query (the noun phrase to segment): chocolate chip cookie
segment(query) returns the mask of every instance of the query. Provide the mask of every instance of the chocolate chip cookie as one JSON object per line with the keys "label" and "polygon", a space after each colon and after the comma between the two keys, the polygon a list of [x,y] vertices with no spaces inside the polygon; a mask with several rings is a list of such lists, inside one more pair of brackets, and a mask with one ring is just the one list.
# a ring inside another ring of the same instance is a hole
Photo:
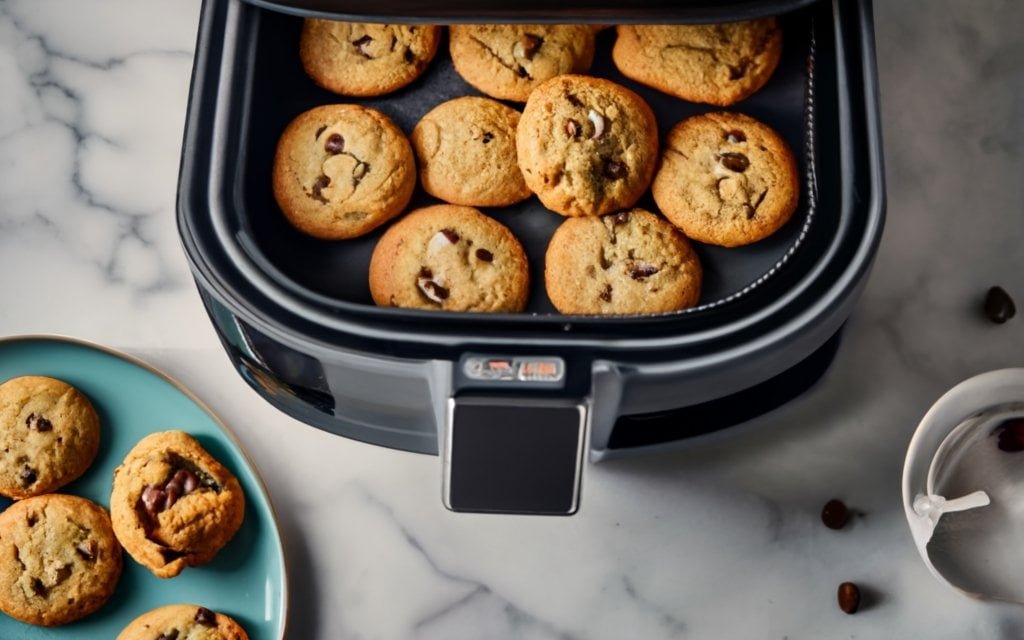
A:
{"label": "chocolate chip cookie", "polygon": [[113,593],[122,570],[121,549],[112,531],[110,517],[102,507],[84,498],[60,494],[50,494],[25,499],[14,504],[0,515],[0,610],[17,619],[34,625],[57,626],[77,620],[99,609]]}
{"label": "chocolate chip cookie", "polygon": [[81,476],[91,464],[98,451],[100,436],[99,417],[86,396],[70,385],[57,379],[40,376],[23,376],[0,383],[0,494],[18,499],[54,491]]}
{"label": "chocolate chip cookie", "polygon": [[632,206],[649,186],[657,162],[658,136],[655,116],[645,101],[632,91],[605,79],[574,75],[562,75],[547,81],[535,90],[526,104],[517,132],[518,161],[528,187],[535,192],[547,208],[566,216],[600,215]]}
{"label": "chocolate chip cookie", "polygon": [[586,73],[590,68],[594,55],[594,30],[586,25],[454,25],[450,27],[450,51],[456,71],[470,84],[482,92],[495,98],[524,102],[538,85],[555,76],[568,73]]}
{"label": "chocolate chip cookie", "polygon": [[273,189],[275,197],[286,218],[299,230],[322,239],[337,240],[363,235],[402,212],[411,197],[416,183],[415,161],[409,143],[402,131],[384,114],[376,110],[356,105],[325,105],[307,111],[293,120],[285,130],[278,144],[273,167]]}
{"label": "chocolate chip cookie", "polygon": [[612,52],[613,60],[620,71],[627,77],[685,100],[721,106],[731,105],[750,96],[764,86],[778,65],[782,49],[782,35],[775,18],[769,18],[725,24],[697,25],[621,25],[617,27],[617,39]]}
{"label": "chocolate chip cookie", "polygon": [[442,103],[425,115],[412,132],[411,140],[419,162],[419,176],[425,192],[453,204],[480,206],[507,206],[523,200],[532,195],[525,183],[517,163],[515,135],[520,116],[518,111],[491,99],[479,97],[462,97]]}
{"label": "chocolate chip cookie", "polygon": [[300,57],[307,73],[319,86],[341,95],[364,97],[383,95],[408,85],[425,71],[437,51],[441,33],[440,26],[359,23],[306,18],[300,40]]}
{"label": "chocolate chip cookie", "polygon": [[111,504],[114,532],[126,551],[138,562],[162,578],[175,577],[187,566],[196,566],[209,562],[235,534],[243,522],[245,502],[242,490],[236,478],[202,448],[196,440],[182,430],[153,433],[138,442],[115,471]]}
{"label": "chocolate chip cookie", "polygon": [[507,228],[474,208],[454,205],[436,205],[416,210],[408,214],[387,230],[376,247],[371,258],[369,280],[372,297],[376,305],[433,310],[493,312],[517,312],[525,308],[529,290],[529,275],[527,258],[519,242]]}
{"label": "chocolate chip cookie", "polygon": [[649,212],[639,208],[599,217],[571,218],[562,223],[552,236],[545,258],[545,286],[551,302],[561,313],[582,314],[632,314],[668,312],[695,306],[700,298],[702,272],[699,259],[683,234],[671,224]]}
{"label": "chocolate chip cookie", "polygon": [[713,113],[691,117],[681,122],[672,129],[665,140],[662,161],[652,187],[653,195],[662,213],[690,238],[701,242],[729,247],[749,244],[767,237],[783,226],[796,210],[799,196],[799,176],[795,158],[785,141],[770,127],[748,116],[736,113]]}
{"label": "chocolate chip cookie", "polygon": [[117,636],[116,640],[248,640],[248,636],[242,627],[230,617],[222,613],[218,613],[201,606],[188,604],[176,604],[158,608],[143,614],[134,620]]}

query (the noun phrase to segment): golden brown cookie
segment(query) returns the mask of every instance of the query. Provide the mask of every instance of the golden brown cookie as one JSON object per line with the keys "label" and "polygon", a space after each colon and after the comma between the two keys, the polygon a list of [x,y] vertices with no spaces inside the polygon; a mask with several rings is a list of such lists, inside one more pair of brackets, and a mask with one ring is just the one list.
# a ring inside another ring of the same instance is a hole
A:
{"label": "golden brown cookie", "polygon": [[138,562],[162,578],[175,577],[187,566],[197,566],[210,561],[235,534],[242,524],[245,505],[244,495],[236,478],[202,448],[196,440],[183,431],[166,431],[149,435],[138,442],[115,471],[111,504],[114,531],[127,552]]}
{"label": "golden brown cookie", "polygon": [[396,90],[409,84],[423,73],[436,53],[441,35],[441,27],[432,25],[407,25],[360,23],[306,18],[300,41],[300,57],[307,74],[321,87],[342,95],[365,97],[382,95]]}
{"label": "golden brown cookie", "polygon": [[545,286],[550,299],[559,312],[575,314],[635,314],[668,312],[695,306],[700,298],[702,272],[699,259],[683,234],[671,224],[649,212],[639,208],[599,217],[583,217],[566,219],[552,236],[545,258]]}
{"label": "golden brown cookie", "polygon": [[679,123],[670,132],[664,142],[662,163],[654,180],[652,192],[661,212],[690,238],[701,242],[729,247],[749,244],[769,236],[783,226],[796,210],[799,194],[799,176],[795,158],[784,140],[768,126],[748,116],[724,112],[694,116]]}
{"label": "golden brown cookie", "polygon": [[612,52],[614,63],[625,76],[669,94],[686,100],[722,106],[731,105],[755,93],[768,81],[780,61],[782,46],[782,34],[774,17],[724,24],[698,25],[621,25],[617,27],[617,39]]}
{"label": "golden brown cookie", "polygon": [[527,102],[517,132],[517,151],[519,163],[528,187],[535,192],[547,208],[566,216],[600,215],[633,206],[649,186],[657,162],[658,136],[654,114],[644,100],[633,92],[608,80],[586,76],[564,75],[552,79],[538,87]]}
{"label": "golden brown cookie", "polygon": [[222,613],[218,613],[201,606],[189,604],[176,604],[161,607],[142,614],[121,631],[115,640],[248,640],[248,636],[244,629],[232,618]]}
{"label": "golden brown cookie", "polygon": [[419,176],[425,192],[453,204],[477,206],[507,206],[523,200],[533,194],[526,186],[517,163],[515,133],[520,117],[518,111],[491,99],[479,97],[463,97],[441,103],[422,118],[412,133],[411,140],[419,162]]}
{"label": "golden brown cookie", "polygon": [[590,68],[594,55],[594,30],[586,25],[506,25],[479,24],[475,25],[454,25],[450,27],[450,51],[456,71],[470,84],[482,92],[494,98],[524,102],[538,85],[555,76],[568,73],[586,73]]}
{"label": "golden brown cookie", "polygon": [[454,205],[436,205],[416,210],[408,214],[387,230],[378,243],[371,258],[369,279],[371,293],[376,305],[435,310],[492,312],[516,312],[525,308],[529,291],[529,272],[527,258],[519,242],[507,228],[474,208]]}
{"label": "golden brown cookie", "polygon": [[80,477],[94,460],[99,447],[100,431],[97,413],[85,395],[63,381],[43,376],[24,376],[9,380],[0,385],[0,490],[0,494],[17,499],[52,492]]}
{"label": "golden brown cookie", "polygon": [[112,531],[110,517],[102,507],[84,498],[60,494],[50,494],[25,499],[14,504],[0,515],[0,610],[17,619],[34,625],[57,626],[77,620],[99,609],[113,593],[122,570],[121,549]]}
{"label": "golden brown cookie", "polygon": [[276,200],[288,220],[298,229],[319,238],[333,240],[356,237],[365,234],[402,212],[412,195],[416,180],[415,160],[409,143],[402,131],[382,112],[356,105],[324,105],[302,113],[287,126],[278,143],[273,170],[273,189]]}

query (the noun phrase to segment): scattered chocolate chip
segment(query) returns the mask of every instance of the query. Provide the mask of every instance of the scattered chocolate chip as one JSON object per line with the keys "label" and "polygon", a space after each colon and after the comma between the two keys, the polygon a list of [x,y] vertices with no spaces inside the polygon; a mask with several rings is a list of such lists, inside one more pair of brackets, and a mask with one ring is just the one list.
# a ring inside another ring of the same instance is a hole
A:
{"label": "scattered chocolate chip", "polygon": [[718,160],[725,168],[738,173],[744,172],[749,166],[749,159],[743,153],[728,152],[718,155]]}
{"label": "scattered chocolate chip", "polygon": [[614,180],[625,178],[627,174],[627,168],[625,164],[614,160],[605,160],[603,168],[603,174],[606,178]]}
{"label": "scattered chocolate chip", "polygon": [[581,130],[580,124],[573,119],[567,119],[565,126],[565,131],[571,138],[575,139],[579,137]]}
{"label": "scattered chocolate chip", "polygon": [[998,448],[1003,451],[1013,453],[1024,451],[1024,418],[1017,417],[1003,421],[993,429],[993,433],[998,435]]}
{"label": "scattered chocolate chip", "polygon": [[216,626],[216,614],[210,610],[204,607],[198,607],[197,613],[195,615],[194,620],[198,623],[205,626]]}
{"label": "scattered chocolate chip", "polygon": [[630,215],[628,211],[624,211],[618,213],[613,216],[613,221],[616,225],[620,224],[624,224],[628,222]]}
{"label": "scattered chocolate chip", "polygon": [[602,137],[605,131],[606,125],[606,119],[591,108],[588,113],[588,118],[593,125],[594,130],[589,139],[598,139]]}
{"label": "scattered chocolate chip", "polygon": [[175,629],[171,630],[163,633],[155,639],[157,640],[178,640],[179,636],[179,631]]}
{"label": "scattered chocolate chip", "polygon": [[327,139],[325,143],[325,150],[332,155],[338,154],[344,151],[345,141],[342,135],[333,132]]}
{"label": "scattered chocolate chip", "polygon": [[413,64],[416,62],[416,58],[411,49],[406,49],[403,55],[405,62],[409,64]]}
{"label": "scattered chocolate chip", "polygon": [[180,469],[175,473],[174,478],[175,481],[180,483],[183,488],[185,494],[191,493],[197,489],[199,485],[199,479],[192,471],[185,469]]}
{"label": "scattered chocolate chip", "polygon": [[420,289],[430,300],[439,304],[449,297],[450,293],[446,288],[431,280],[420,280],[418,283]]}
{"label": "scattered chocolate chip", "polygon": [[91,540],[83,542],[76,546],[76,550],[85,560],[95,560],[97,549],[95,541]]}
{"label": "scattered chocolate chip", "polygon": [[843,582],[838,586],[837,598],[839,607],[845,614],[853,614],[859,609],[861,597],[860,591],[857,585],[851,582]]}
{"label": "scattered chocolate chip", "polygon": [[459,241],[460,237],[458,233],[451,229],[446,228],[441,230],[441,232],[444,236],[451,244],[455,244]]}
{"label": "scattered chocolate chip", "polygon": [[368,35],[364,35],[356,40],[352,41],[353,46],[355,46],[359,53],[366,58],[371,58],[366,48],[374,39]]}
{"label": "scattered chocolate chip", "polygon": [[39,417],[36,421],[35,427],[37,431],[42,432],[47,432],[52,430],[53,428],[51,421],[44,417]]}
{"label": "scattered chocolate chip", "polygon": [[482,248],[478,248],[475,253],[476,257],[481,261],[489,263],[493,261],[493,256],[492,252]]}
{"label": "scattered chocolate chip", "polygon": [[726,140],[730,143],[740,143],[746,141],[746,136],[742,131],[738,130],[732,130],[727,132],[725,136]]}
{"label": "scattered chocolate chip", "polygon": [[422,266],[418,276],[420,278],[430,279],[433,278],[432,272],[429,268],[424,266],[423,268]]}
{"label": "scattered chocolate chip", "polygon": [[482,142],[485,144],[489,143],[494,137],[494,134],[490,132],[485,132],[482,138]]}
{"label": "scattered chocolate chip", "polygon": [[600,299],[606,302],[611,302],[612,296],[612,285],[606,284],[604,288],[599,295]]}
{"label": "scattered chocolate chip", "polygon": [[328,125],[322,125],[316,130],[314,138],[319,140],[320,135],[326,130],[327,126]]}
{"label": "scattered chocolate chip", "polygon": [[994,286],[989,289],[986,295],[984,303],[984,312],[988,319],[994,323],[1000,324],[1004,323],[1015,316],[1016,310],[1014,301],[1004,289],[998,286]]}
{"label": "scattered chocolate chip", "polygon": [[583,103],[573,94],[569,93],[565,95],[567,100],[572,106],[579,107],[583,107]]}
{"label": "scattered chocolate chip", "polygon": [[659,268],[652,264],[643,262],[633,262],[628,267],[628,272],[631,278],[635,280],[642,280],[659,272]]}
{"label": "scattered chocolate chip", "polygon": [[24,487],[30,486],[36,482],[37,478],[36,471],[26,466],[19,475],[20,480],[21,480]]}
{"label": "scattered chocolate chip", "polygon": [[330,185],[331,181],[329,177],[325,175],[320,175],[315,181],[312,187],[312,195],[325,204],[329,202],[321,195],[322,189]]}
{"label": "scattered chocolate chip", "polygon": [[45,597],[48,595],[48,588],[44,584],[39,578],[32,578],[30,585],[31,585],[32,592],[38,596]]}
{"label": "scattered chocolate chip", "polygon": [[531,34],[523,34],[520,39],[513,48],[513,52],[514,56],[531,60],[544,41],[541,37]]}
{"label": "scattered chocolate chip", "polygon": [[845,504],[841,501],[837,499],[831,499],[824,506],[821,513],[821,519],[824,525],[831,529],[838,530],[843,528],[847,522],[849,517],[849,512]]}

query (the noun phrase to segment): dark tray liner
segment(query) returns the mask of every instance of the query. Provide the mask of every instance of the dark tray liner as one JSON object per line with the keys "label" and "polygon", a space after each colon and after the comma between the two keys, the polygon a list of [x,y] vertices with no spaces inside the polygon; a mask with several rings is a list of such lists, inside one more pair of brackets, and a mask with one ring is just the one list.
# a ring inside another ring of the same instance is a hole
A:
{"label": "dark tray liner", "polygon": [[[462,95],[483,95],[462,80],[453,68],[445,38],[432,64],[422,77],[402,90],[374,99],[345,98],[319,88],[305,74],[297,52],[302,19],[259,9],[252,35],[248,95],[245,100],[247,129],[236,191],[239,242],[252,260],[269,276],[294,293],[322,305],[336,300],[372,305],[367,279],[370,256],[386,225],[365,236],[345,241],[322,241],[303,234],[288,224],[273,198],[270,176],[277,139],[287,124],[299,113],[319,105],[337,103],[361,104],[387,113],[405,133],[410,133],[420,118],[437,104]],[[800,204],[791,221],[773,236],[753,245],[730,249],[694,243],[705,273],[701,307],[717,305],[743,292],[776,268],[797,246],[813,210],[807,188],[807,152],[808,68],[810,17],[806,11],[782,17],[784,48],[779,67],[762,91],[729,109],[750,115],[774,127],[794,150],[802,176]],[[535,196],[514,206],[482,210],[509,227],[522,242],[531,263],[531,290],[527,311],[541,314],[556,313],[543,288],[544,256],[550,236],[564,218],[544,208]],[[654,110],[662,139],[671,127],[688,116],[721,108],[682,101],[624,78],[613,65],[610,52],[615,36],[613,28],[599,33],[592,74],[623,84],[640,94]],[[440,202],[418,187],[409,208]],[[636,205],[658,212],[649,191]],[[521,110],[522,104],[508,102],[513,107]]]}

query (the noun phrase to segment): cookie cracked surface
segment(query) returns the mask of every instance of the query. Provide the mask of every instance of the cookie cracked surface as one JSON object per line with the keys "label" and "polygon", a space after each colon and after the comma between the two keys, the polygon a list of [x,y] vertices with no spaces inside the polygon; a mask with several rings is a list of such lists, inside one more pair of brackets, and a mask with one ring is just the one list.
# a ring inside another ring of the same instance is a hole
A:
{"label": "cookie cracked surface", "polygon": [[730,247],[753,243],[773,234],[789,220],[797,207],[799,195],[799,174],[794,156],[785,141],[770,127],[748,116],[723,112],[695,116],[678,123],[665,138],[662,162],[652,186],[653,195],[661,212],[690,238],[701,242]]}
{"label": "cookie cracked surface", "polygon": [[114,532],[126,551],[138,562],[161,578],[175,577],[187,566],[197,566],[210,561],[235,534],[242,524],[245,505],[244,495],[236,478],[202,448],[196,440],[183,431],[165,431],[146,436],[130,451],[120,466],[115,470],[111,506]]}
{"label": "cookie cracked surface", "polygon": [[547,208],[566,216],[600,215],[633,206],[650,184],[657,163],[658,137],[655,116],[645,101],[632,91],[608,80],[586,76],[561,75],[543,84],[530,95],[517,130],[517,151],[519,164],[528,187],[535,192]]}
{"label": "cookie cracked surface", "polygon": [[695,306],[700,298],[702,272],[699,259],[682,233],[671,224],[650,212],[639,208],[599,217],[571,218],[562,223],[552,236],[545,258],[545,285],[550,300],[560,312],[576,314],[632,314],[668,312]]}
{"label": "cookie cracked surface", "polygon": [[402,212],[411,198],[416,182],[415,162],[410,144],[400,129],[382,112],[356,105],[324,105],[302,113],[287,126],[278,143],[273,168],[273,189],[276,200],[288,220],[299,230],[319,238],[335,240],[361,236]]}
{"label": "cookie cracked surface", "polygon": [[44,376],[23,376],[0,383],[0,494],[17,499],[52,492],[81,476],[94,460],[98,450],[100,437],[99,419],[95,410],[84,394],[65,382]]}
{"label": "cookie cracked surface", "polygon": [[775,18],[770,17],[756,20],[723,24],[699,25],[621,25],[617,27],[617,39],[612,52],[613,60],[620,71],[629,78],[685,100],[723,106],[728,106],[746,98],[762,88],[773,73],[781,57],[782,34]]}
{"label": "cookie cracked surface", "polygon": [[320,86],[341,95],[359,97],[379,96],[396,90],[409,84],[424,72],[436,53],[440,41],[441,27],[432,25],[410,25],[359,23],[309,18],[305,20],[300,41],[300,57],[307,74]]}
{"label": "cookie cracked surface", "polygon": [[520,102],[526,101],[532,91],[544,81],[561,74],[588,72],[594,57],[594,31],[588,25],[506,25],[478,24],[474,25],[454,25],[450,27],[450,51],[456,71],[471,85],[491,97]]}
{"label": "cookie cracked surface", "polygon": [[378,243],[371,258],[369,280],[371,293],[376,305],[433,310],[495,312],[517,312],[525,307],[529,292],[529,269],[527,259],[521,245],[508,228],[474,208],[454,205],[436,205],[414,210],[387,230]]}
{"label": "cookie cracked surface", "polygon": [[121,631],[115,640],[248,640],[248,635],[236,621],[227,615],[194,604],[176,604],[161,607],[142,614]]}
{"label": "cookie cracked surface", "polygon": [[113,593],[122,570],[121,548],[114,536],[109,515],[102,507],[84,498],[60,494],[49,494],[18,501],[0,515],[0,610],[17,619],[34,625],[57,626],[77,620],[99,609]]}

